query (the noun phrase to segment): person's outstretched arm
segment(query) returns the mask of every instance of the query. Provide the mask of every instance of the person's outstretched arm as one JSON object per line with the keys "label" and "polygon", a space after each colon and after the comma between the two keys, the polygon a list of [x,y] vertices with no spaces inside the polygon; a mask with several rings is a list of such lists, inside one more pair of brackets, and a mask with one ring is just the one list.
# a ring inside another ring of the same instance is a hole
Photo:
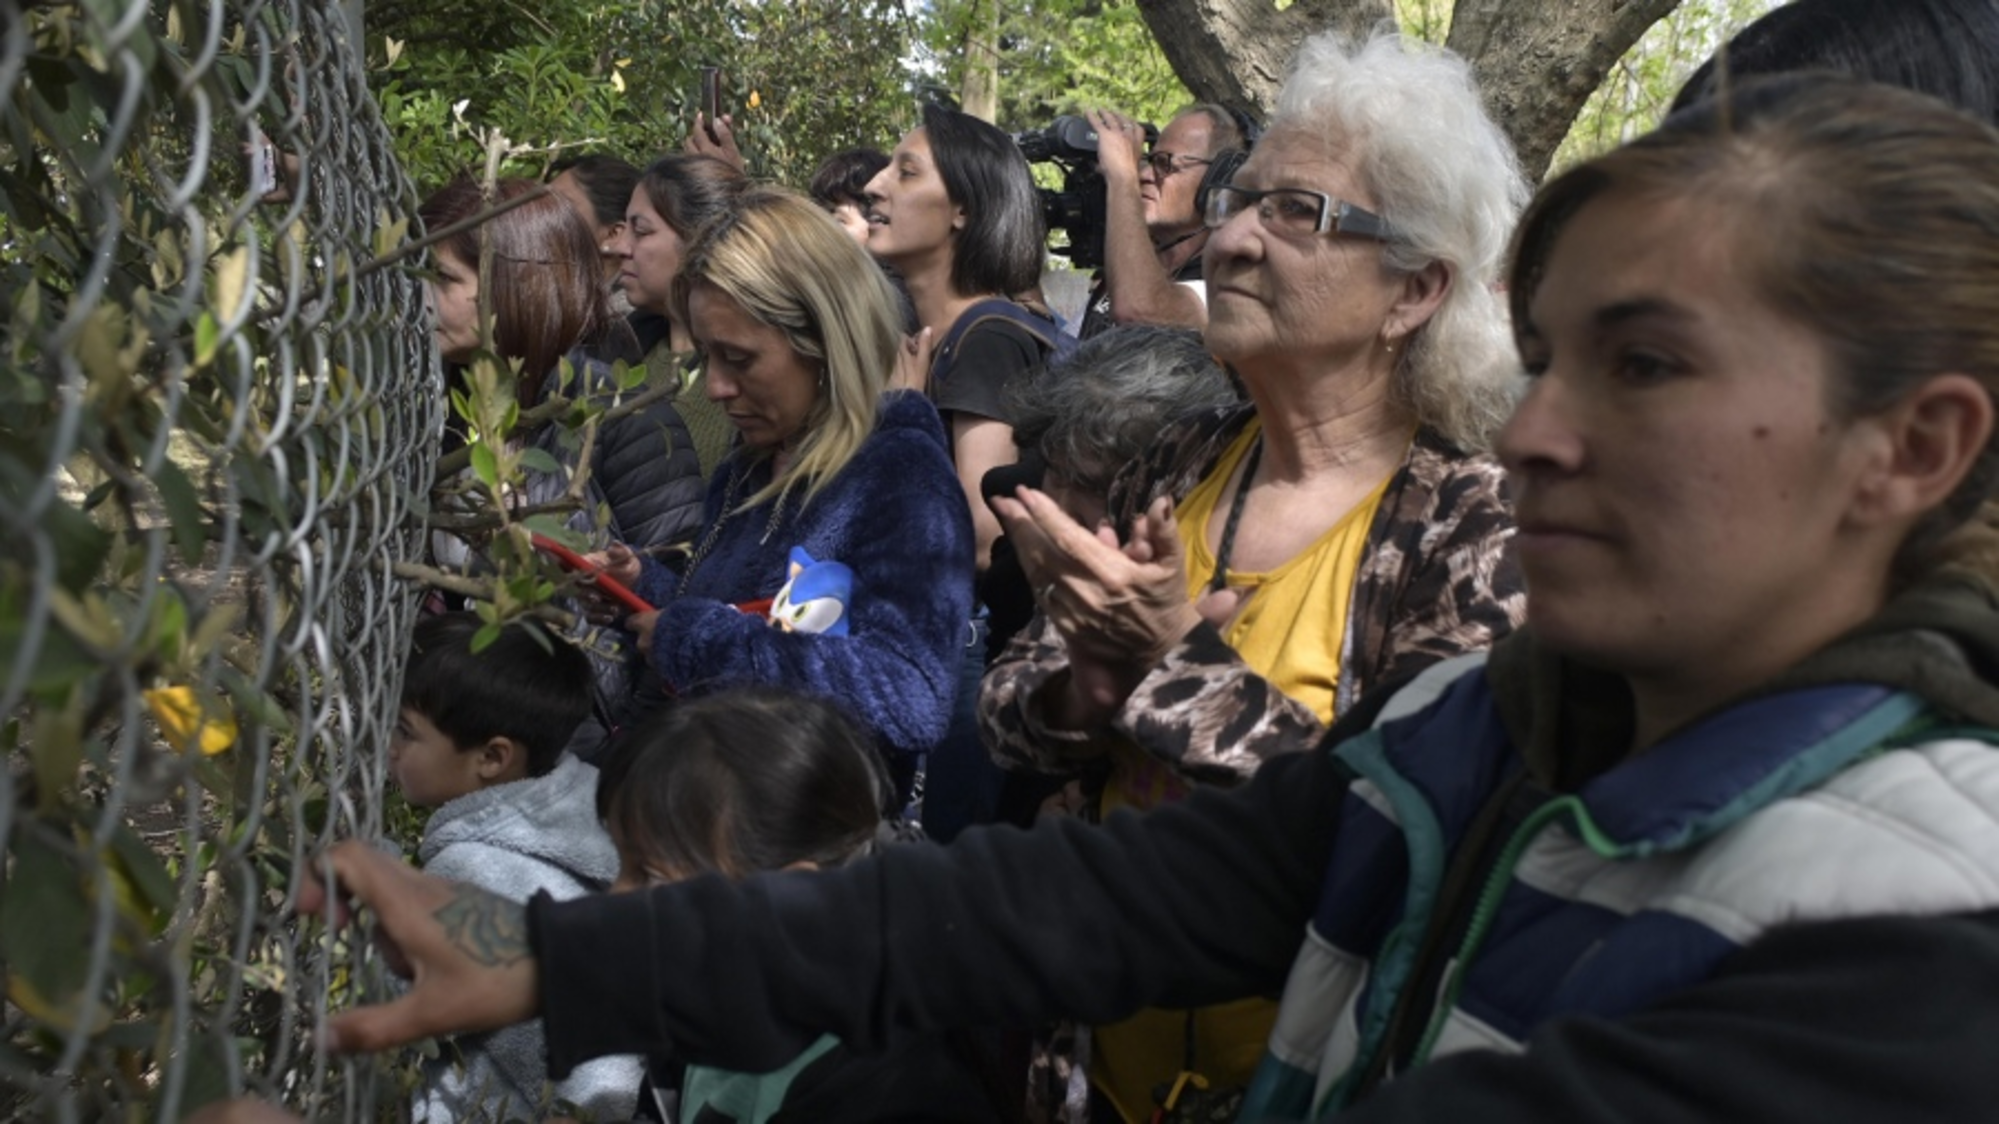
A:
{"label": "person's outstretched arm", "polygon": [[[346,1051],[381,1049],[430,1035],[497,1026],[543,1014],[554,1076],[595,1055],[671,1049],[689,1061],[751,1071],[775,1068],[824,1032],[863,1050],[899,1032],[957,1026],[1026,1025],[1058,1013],[1104,1022],[1148,1005],[1192,1005],[1279,991],[1298,948],[1330,851],[1348,774],[1327,752],[1281,758],[1240,790],[1200,792],[1190,802],[1142,816],[1119,814],[1101,828],[1059,821],[1027,833],[1004,827],[969,832],[950,848],[909,845],[840,871],[762,876],[738,883],[710,877],[641,892],[520,906],[418,873],[356,842],[329,852],[333,874],[349,896],[374,907],[385,949],[416,984],[392,1003],[345,1011],[328,1022],[329,1046]],[[328,895],[310,879],[298,895],[301,912],[325,911]]]}

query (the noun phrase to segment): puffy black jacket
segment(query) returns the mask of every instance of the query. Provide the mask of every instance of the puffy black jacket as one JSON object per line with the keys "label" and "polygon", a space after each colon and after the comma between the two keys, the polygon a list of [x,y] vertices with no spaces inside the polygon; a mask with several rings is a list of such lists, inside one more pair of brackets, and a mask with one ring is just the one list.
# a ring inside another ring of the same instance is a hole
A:
{"label": "puffy black jacket", "polygon": [[[569,525],[598,542],[619,541],[641,550],[690,541],[699,528],[706,488],[686,425],[671,400],[661,400],[600,427],[592,460],[588,495],[593,502],[570,518]],[[569,468],[580,450],[580,435],[553,421],[537,429],[530,440]],[[608,407],[615,391],[609,367],[574,352],[570,357],[588,396]],[[551,477],[529,482],[530,499],[536,502],[559,495],[566,482]],[[596,502],[608,505],[610,525],[598,526]]]}
{"label": "puffy black jacket", "polygon": [[[671,400],[661,399],[636,412],[599,426],[584,506],[567,517],[567,525],[598,547],[614,541],[657,554],[657,548],[690,542],[701,525],[706,487],[688,429]],[[644,673],[643,661],[629,634],[615,627],[599,627],[579,622],[577,636],[593,664],[595,715],[580,728],[567,746],[571,752],[593,762],[612,730],[624,722]],[[576,369],[580,393],[607,407],[614,404],[616,385],[609,366],[578,351],[567,356]],[[528,439],[569,469],[581,451],[581,433],[553,420],[540,426]],[[567,485],[566,475],[528,473],[524,491],[530,505],[560,497]],[[600,522],[599,511],[608,511],[608,523]]]}

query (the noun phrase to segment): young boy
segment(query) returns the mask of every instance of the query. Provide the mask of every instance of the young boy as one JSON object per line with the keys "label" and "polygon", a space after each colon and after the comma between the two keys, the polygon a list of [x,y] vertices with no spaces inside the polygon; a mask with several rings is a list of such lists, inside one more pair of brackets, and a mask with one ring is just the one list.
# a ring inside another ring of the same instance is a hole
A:
{"label": "young boy", "polygon": [[[539,890],[565,899],[604,889],[618,876],[618,854],[595,814],[596,769],[563,750],[590,707],[590,666],[585,655],[558,637],[532,634],[528,625],[509,625],[495,642],[474,654],[471,642],[483,623],[471,612],[426,618],[415,629],[390,756],[391,774],[412,806],[433,808],[418,855],[424,870],[524,902]],[[419,1122],[540,1120],[546,1079],[541,1022],[537,1020],[490,1033],[462,1036],[446,1046],[443,1057],[425,1064],[425,1081],[415,1096],[414,1115]],[[551,1094],[602,1119],[628,1119],[643,1071],[637,1058],[608,1058],[579,1068]]]}

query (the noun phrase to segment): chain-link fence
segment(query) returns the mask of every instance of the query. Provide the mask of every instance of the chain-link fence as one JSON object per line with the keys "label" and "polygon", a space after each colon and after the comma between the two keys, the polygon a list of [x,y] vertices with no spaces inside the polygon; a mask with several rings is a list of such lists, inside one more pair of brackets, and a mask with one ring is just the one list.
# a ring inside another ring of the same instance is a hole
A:
{"label": "chain-link fence", "polygon": [[293,872],[331,838],[382,833],[386,740],[414,595],[390,570],[419,552],[418,515],[435,463],[442,402],[417,281],[383,256],[403,242],[414,201],[363,80],[346,24],[332,0],[0,0],[0,314],[9,318],[0,365],[0,716],[7,768],[0,772],[0,959],[7,987],[0,1028],[0,1117],[57,1120],[174,1120],[226,1091],[256,1090],[319,1119],[369,1120],[400,1099],[371,1064],[331,1061],[309,1048],[317,1021],[380,979],[364,952],[289,914]]}

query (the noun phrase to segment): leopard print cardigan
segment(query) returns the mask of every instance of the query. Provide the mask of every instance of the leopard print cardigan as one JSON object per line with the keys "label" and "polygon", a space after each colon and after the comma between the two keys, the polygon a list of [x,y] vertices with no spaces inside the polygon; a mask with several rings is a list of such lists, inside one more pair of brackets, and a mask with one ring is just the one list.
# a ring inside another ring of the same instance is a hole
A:
{"label": "leopard print cardigan", "polygon": [[[1406,461],[1389,485],[1372,525],[1351,595],[1335,702],[1340,715],[1375,684],[1400,681],[1436,661],[1489,647],[1521,622],[1525,607],[1524,584],[1509,544],[1515,530],[1502,469],[1490,455],[1464,453],[1427,427],[1416,433]],[[1106,732],[1051,730],[1040,721],[1034,695],[1068,663],[1061,636],[1039,615],[996,658],[983,679],[978,708],[983,738],[996,761],[1009,769],[1061,774],[1075,772],[1080,750],[1107,733],[1128,740],[1194,783],[1234,783],[1247,777],[1269,756],[1314,746],[1325,727],[1310,709],[1286,696],[1248,667],[1210,624],[1196,627],[1144,679]],[[1120,472],[1109,497],[1113,524],[1126,527],[1160,495],[1181,499],[1206,475],[1254,416],[1253,408],[1231,407],[1174,424],[1145,456]]]}

